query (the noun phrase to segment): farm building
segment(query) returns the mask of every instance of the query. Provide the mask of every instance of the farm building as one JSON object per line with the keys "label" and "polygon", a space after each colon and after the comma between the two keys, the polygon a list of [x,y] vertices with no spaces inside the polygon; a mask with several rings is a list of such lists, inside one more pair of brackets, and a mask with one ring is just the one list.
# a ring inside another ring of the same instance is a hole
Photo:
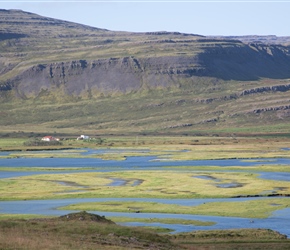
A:
{"label": "farm building", "polygon": [[56,138],[52,136],[46,136],[41,139],[43,141],[59,141],[59,138]]}
{"label": "farm building", "polygon": [[90,137],[86,135],[81,135],[76,139],[79,140],[88,140]]}

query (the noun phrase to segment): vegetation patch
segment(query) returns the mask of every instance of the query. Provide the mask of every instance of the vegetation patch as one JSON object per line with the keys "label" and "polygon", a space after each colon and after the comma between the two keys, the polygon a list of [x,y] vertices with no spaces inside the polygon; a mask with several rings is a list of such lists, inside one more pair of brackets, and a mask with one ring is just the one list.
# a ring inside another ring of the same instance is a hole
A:
{"label": "vegetation patch", "polygon": [[211,226],[217,224],[214,222],[206,221],[194,220],[190,220],[171,218],[153,218],[155,217],[149,218],[140,218],[122,217],[108,217],[112,220],[119,223],[130,222],[135,222],[154,223],[174,224],[190,225],[201,226]]}
{"label": "vegetation patch", "polygon": [[161,213],[184,214],[207,215],[231,217],[256,218],[266,218],[270,216],[273,211],[279,210],[290,206],[290,200],[286,198],[278,198],[276,199],[264,199],[235,202],[210,202],[195,206],[188,206],[173,204],[168,204],[152,202],[113,202],[95,202],[75,204],[59,208],[65,210],[82,210],[95,211],[141,213]]}
{"label": "vegetation patch", "polygon": [[286,236],[275,231],[267,229],[230,229],[226,230],[210,230],[206,231],[202,230],[186,233],[182,233],[177,235],[170,235],[169,237],[172,241],[180,246],[185,249],[196,249],[201,250],[205,249],[226,250],[257,249],[264,249],[285,250],[290,248],[290,242]]}
{"label": "vegetation patch", "polygon": [[33,172],[37,171],[46,172],[53,172],[70,171],[77,171],[92,170],[96,170],[101,168],[83,167],[0,167],[0,171],[19,172]]}
{"label": "vegetation patch", "polygon": [[[131,170],[129,171],[123,171],[106,173],[98,172],[65,173],[43,174],[11,178],[0,179],[1,196],[1,200],[22,199],[89,198],[96,197],[101,197],[124,198],[122,197],[135,198],[227,198],[243,196],[265,196],[274,194],[289,195],[290,183],[287,181],[277,181],[260,179],[257,174],[240,172],[211,172],[210,176],[215,179],[207,179],[195,178],[201,175],[209,175],[208,172],[161,171],[156,171]],[[242,185],[231,188],[231,183],[241,183]],[[121,180],[120,183],[115,184],[113,180]],[[217,186],[216,178],[220,180]],[[69,183],[74,183],[78,185],[69,185]],[[63,185],[63,183],[68,183],[68,185]],[[284,187],[278,189],[276,187]],[[139,179],[142,175],[142,180]]]}
{"label": "vegetation patch", "polygon": [[35,214],[0,214],[0,220],[15,219],[19,219],[26,220],[36,218],[49,218],[52,216],[47,216]]}
{"label": "vegetation patch", "polygon": [[57,146],[62,145],[62,142],[58,141],[54,140],[56,141],[43,141],[39,139],[35,138],[24,142],[24,146]]}

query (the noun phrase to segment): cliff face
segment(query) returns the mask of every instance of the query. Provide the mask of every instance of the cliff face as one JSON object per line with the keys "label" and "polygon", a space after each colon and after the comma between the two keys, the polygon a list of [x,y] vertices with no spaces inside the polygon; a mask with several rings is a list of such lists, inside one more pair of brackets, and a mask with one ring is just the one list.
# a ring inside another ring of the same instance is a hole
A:
{"label": "cliff face", "polygon": [[290,61],[289,52],[286,47],[274,45],[270,46],[255,44],[247,45],[239,43],[224,48],[222,47],[205,48],[203,52],[195,56],[170,56],[141,58],[133,57],[114,58],[94,60],[82,60],[45,64],[39,64],[31,67],[3,84],[0,89],[2,91],[10,91],[14,89],[19,97],[23,98],[30,97],[36,97],[43,91],[61,91],[67,95],[80,96],[85,97],[96,96],[102,94],[107,95],[117,93],[128,93],[148,89],[174,87],[178,87],[183,83],[193,83],[197,81],[196,77],[211,77],[226,80],[257,80],[260,78],[266,78],[279,79],[290,78]]}
{"label": "cliff face", "polygon": [[238,46],[219,47],[206,50],[205,53],[201,53],[199,57],[206,69],[206,75],[219,78],[226,80],[237,80],[248,81],[257,80],[261,78],[267,78],[278,79],[289,78],[290,74],[290,65],[289,48],[278,45],[274,45],[256,44],[252,43],[250,44],[245,44]]}
{"label": "cliff face", "polygon": [[126,57],[122,58],[117,58],[103,59],[91,61],[83,60],[46,64],[39,64],[32,67],[10,80],[10,86],[6,84],[8,87],[1,89],[9,91],[14,88],[21,98],[37,96],[44,90],[53,91],[61,90],[64,94],[76,96],[97,95],[102,94],[127,93],[138,90],[178,86],[179,79],[187,78],[202,71],[200,68],[189,67],[187,66],[196,62],[197,58],[173,57],[151,58],[143,58]]}
{"label": "cliff face", "polygon": [[175,32],[156,32],[142,33],[114,32],[110,31],[40,16],[30,13],[14,10],[0,10],[0,97],[10,96],[24,99],[37,97],[45,92],[54,93],[60,93],[70,96],[90,97],[118,93],[126,93],[158,88],[178,88],[187,84],[190,86],[203,81],[202,77],[226,80],[250,81],[262,78],[279,79],[290,78],[290,58],[289,47],[276,44],[274,45],[258,42],[244,43],[238,40],[220,37],[216,38]]}

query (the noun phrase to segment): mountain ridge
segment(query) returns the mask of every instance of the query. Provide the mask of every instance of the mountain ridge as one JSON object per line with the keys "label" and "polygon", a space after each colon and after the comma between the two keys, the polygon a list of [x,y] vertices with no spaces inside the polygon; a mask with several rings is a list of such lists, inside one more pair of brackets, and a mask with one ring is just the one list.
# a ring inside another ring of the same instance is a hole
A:
{"label": "mountain ridge", "polygon": [[[21,11],[0,11],[0,96],[1,108],[4,119],[0,123],[0,128],[14,124],[15,128],[23,129],[23,126],[33,127],[40,124],[43,130],[63,130],[80,128],[89,131],[97,129],[107,133],[124,133],[129,129],[136,132],[165,131],[176,133],[191,133],[196,130],[219,131],[235,127],[240,131],[252,127],[257,132],[260,125],[267,125],[270,131],[285,130],[290,119],[288,91],[290,79],[290,48],[285,37],[279,42],[277,37],[269,36],[268,42],[262,42],[265,36],[227,37],[210,37],[194,34],[185,34],[177,32],[125,32],[111,31],[44,17]],[[75,112],[68,112],[66,105],[72,106]],[[32,114],[24,109],[31,106]]]}

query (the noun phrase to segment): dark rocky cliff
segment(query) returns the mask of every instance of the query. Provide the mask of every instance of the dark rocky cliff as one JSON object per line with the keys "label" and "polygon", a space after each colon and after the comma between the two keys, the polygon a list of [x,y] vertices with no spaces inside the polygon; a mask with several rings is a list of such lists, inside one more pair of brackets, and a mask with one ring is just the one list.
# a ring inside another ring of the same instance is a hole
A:
{"label": "dark rocky cliff", "polygon": [[36,97],[43,91],[61,91],[65,94],[69,95],[86,97],[97,96],[101,94],[107,95],[118,93],[126,93],[148,89],[173,87],[177,88],[184,83],[193,83],[197,81],[196,77],[211,77],[226,80],[257,80],[260,78],[270,78],[277,79],[290,78],[290,60],[288,48],[281,46],[270,46],[253,44],[247,45],[238,43],[234,45],[226,48],[220,47],[207,48],[201,53],[196,56],[170,56],[141,58],[133,57],[114,58],[94,60],[82,60],[45,64],[40,64],[33,66],[2,84],[1,90],[6,91],[15,90],[20,98],[32,97]]}
{"label": "dark rocky cliff", "polygon": [[206,69],[206,75],[219,78],[226,80],[241,80],[246,81],[257,80],[261,78],[266,78],[281,79],[290,77],[290,59],[289,48],[278,45],[267,45],[260,43],[256,44],[252,43],[250,44],[244,44],[232,46],[211,48],[207,50],[199,55],[200,60],[203,62]]}

